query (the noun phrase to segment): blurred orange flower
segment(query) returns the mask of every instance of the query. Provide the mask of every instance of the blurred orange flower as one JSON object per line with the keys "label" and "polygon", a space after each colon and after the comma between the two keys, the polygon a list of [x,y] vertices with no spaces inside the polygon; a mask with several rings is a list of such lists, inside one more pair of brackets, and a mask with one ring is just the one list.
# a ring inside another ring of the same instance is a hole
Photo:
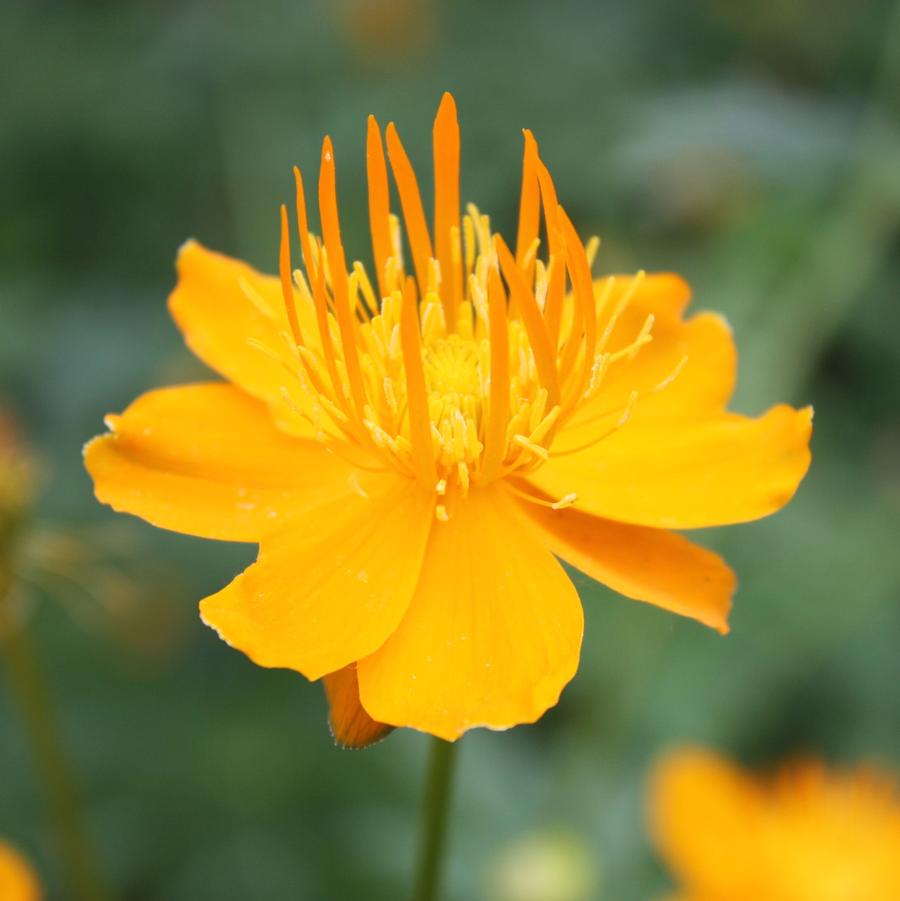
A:
{"label": "blurred orange flower", "polygon": [[[331,722],[340,741],[364,743],[389,725],[413,727],[449,740],[478,725],[499,729],[538,719],[556,700],[577,669],[584,620],[578,594],[554,554],[621,593],[725,630],[735,578],[721,558],[669,531],[747,521],[772,513],[788,502],[808,467],[812,410],[777,406],[755,420],[725,411],[735,380],[735,352],[726,322],[709,312],[683,318],[690,292],[683,279],[669,274],[591,279],[596,241],[583,242],[561,206],[532,134],[526,132],[518,236],[513,250],[472,204],[461,217],[459,197],[459,134],[454,100],[445,94],[434,127],[434,224],[429,231],[415,175],[393,123],[386,130],[387,160],[379,125],[368,120],[367,161],[375,282],[360,262],[348,267],[339,226],[332,141],[324,141],[318,187],[322,240],[309,232],[303,179],[296,169],[298,231],[305,268],[292,272],[288,216],[283,206],[279,279],[189,242],[181,249],[170,309],[192,350],[228,381],[153,390],[107,421],[111,432],[86,446],[86,460],[99,500],[165,528],[209,538],[261,543],[257,563],[201,605],[202,617],[223,639],[262,666],[291,668],[314,680],[336,681]],[[407,275],[399,219],[390,212],[388,160],[396,186],[415,275]],[[542,220],[549,253],[538,257]]]}
{"label": "blurred orange flower", "polygon": [[395,66],[423,53],[433,45],[435,34],[435,12],[431,0],[335,0],[329,7],[341,25],[343,33],[353,48],[369,63],[383,67]]}
{"label": "blurred orange flower", "polygon": [[682,901],[886,901],[900,897],[900,801],[893,781],[870,769],[828,772],[820,762],[806,761],[786,766],[770,777],[754,777],[709,751],[688,749],[673,753],[656,767],[651,790],[652,825],[659,849],[683,887]]}
{"label": "blurred orange flower", "polygon": [[0,900],[5,901],[40,901],[42,893],[38,879],[29,864],[19,852],[4,842],[0,841]]}

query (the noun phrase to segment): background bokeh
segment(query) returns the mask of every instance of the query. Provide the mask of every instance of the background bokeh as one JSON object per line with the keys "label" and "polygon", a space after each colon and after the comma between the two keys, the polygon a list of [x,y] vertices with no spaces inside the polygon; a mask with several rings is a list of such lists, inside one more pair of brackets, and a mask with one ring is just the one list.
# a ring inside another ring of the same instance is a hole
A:
{"label": "background bokeh", "polygon": [[[293,673],[257,669],[200,623],[195,605],[252,558],[253,549],[161,533],[96,505],[79,457],[82,443],[143,389],[202,376],[164,310],[176,249],[189,235],[271,271],[276,265],[278,203],[292,196],[291,164],[314,169],[323,133],[334,136],[348,250],[367,260],[363,147],[366,114],[396,121],[421,172],[429,168],[430,123],[443,89],[456,93],[463,128],[463,191],[509,233],[517,200],[522,126],[534,129],[567,208],[582,232],[603,235],[599,271],[676,268],[695,286],[696,304],[726,313],[742,350],[737,408],[755,414],[776,400],[815,404],[814,466],[790,508],[772,519],[702,536],[730,560],[742,580],[729,638],[579,580],[588,622],[581,670],[561,701],[538,725],[463,740],[447,899],[524,899],[516,874],[524,867],[569,873],[570,900],[642,901],[667,885],[645,835],[642,791],[647,766],[664,746],[701,741],[762,766],[795,752],[900,765],[900,295],[900,15],[888,0],[683,0],[557,0],[326,0],[50,2],[3,0],[0,4],[0,393],[39,456],[42,478],[34,518],[50,546],[30,588],[29,625],[79,778],[94,840],[116,898],[138,901],[400,898],[410,877],[426,740],[403,732],[367,752],[341,752],[331,745],[322,691]],[[17,709],[0,689],[0,833],[30,853],[55,901],[67,898]]]}

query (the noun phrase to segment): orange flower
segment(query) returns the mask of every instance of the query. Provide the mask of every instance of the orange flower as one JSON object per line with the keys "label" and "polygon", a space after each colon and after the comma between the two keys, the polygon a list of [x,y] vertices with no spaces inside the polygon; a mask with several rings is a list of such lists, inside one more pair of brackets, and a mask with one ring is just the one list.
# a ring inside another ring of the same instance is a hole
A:
{"label": "orange flower", "polygon": [[[360,263],[348,266],[338,220],[333,145],[325,138],[317,187],[323,239],[309,233],[303,179],[296,169],[297,214],[304,269],[292,272],[287,210],[283,207],[279,279],[189,242],[181,249],[170,308],[191,349],[228,381],[154,390],[106,421],[112,432],[88,444],[86,458],[99,500],[165,528],[210,538],[260,543],[258,562],[200,606],[204,621],[261,666],[289,668],[332,685],[332,722],[338,737],[355,745],[390,725],[413,727],[450,740],[479,725],[499,729],[536,720],[554,703],[577,668],[584,621],[578,595],[554,554],[625,595],[700,620],[724,633],[735,578],[719,557],[668,531],[746,521],[772,513],[788,501],[808,467],[811,412],[778,405],[756,420],[724,411],[734,383],[735,353],[727,324],[713,313],[682,318],[690,290],[677,275],[591,278],[595,241],[584,244],[561,206],[531,133],[526,132],[518,237],[512,250],[473,205],[461,217],[459,199],[459,135],[454,100],[445,94],[434,127],[435,178],[434,227],[429,231],[413,170],[393,123],[386,131],[387,154],[402,209],[414,276],[405,273],[399,220],[390,212],[388,166],[378,123],[368,120],[367,161],[375,282]],[[549,254],[537,255],[542,218]]]}
{"label": "orange flower", "polygon": [[684,887],[683,901],[886,901],[900,897],[900,798],[892,781],[872,770],[829,773],[822,764],[810,760],[785,767],[771,777],[754,777],[708,751],[688,749],[674,753],[657,766],[651,789],[652,824],[660,851]]}
{"label": "orange flower", "polygon": [[42,894],[39,882],[31,867],[21,854],[12,847],[4,842],[0,841],[0,898],[4,901],[40,901]]}

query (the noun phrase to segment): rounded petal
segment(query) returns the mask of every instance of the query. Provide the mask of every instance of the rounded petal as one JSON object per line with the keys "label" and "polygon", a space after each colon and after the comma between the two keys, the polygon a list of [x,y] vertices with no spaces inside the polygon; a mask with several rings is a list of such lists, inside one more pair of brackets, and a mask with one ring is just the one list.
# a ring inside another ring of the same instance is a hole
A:
{"label": "rounded petal", "polygon": [[111,433],[94,439],[85,447],[85,464],[92,477],[97,498],[120,512],[132,513],[157,526],[192,535],[221,540],[256,541],[311,506],[350,492],[351,467],[313,441],[291,438],[275,428],[265,406],[228,384],[208,383],[152,390],[138,399],[122,414],[106,417]]}
{"label": "rounded petal", "polygon": [[286,529],[262,540],[258,561],[220,592],[201,601],[201,616],[223,639],[262,666],[292,668],[314,681],[376,651],[396,628],[407,609],[418,578],[433,516],[433,498],[420,490],[415,483],[396,475],[361,480],[360,491],[310,510]]}
{"label": "rounded petal", "polygon": [[522,523],[503,489],[478,489],[459,505],[447,522],[435,522],[415,595],[405,618],[381,649],[358,663],[361,703],[375,720],[416,729],[453,741],[468,729],[481,726],[497,729],[533,722],[555,703],[577,669],[583,629],[583,613],[576,591],[560,565]]}
{"label": "rounded petal", "polygon": [[[255,397],[275,406],[280,424],[288,424],[291,431],[313,437],[313,429],[291,408],[303,403],[304,393],[285,337],[290,330],[279,280],[272,276],[262,275],[246,263],[211,251],[194,241],[188,241],[180,249],[177,260],[178,283],[169,298],[170,312],[193,353],[214,370]],[[306,305],[300,304],[297,310],[306,336],[314,336],[315,328]],[[290,389],[292,405],[285,404],[285,389]]]}
{"label": "rounded petal", "polygon": [[548,496],[559,498],[574,492],[577,508],[608,519],[666,529],[688,529],[749,521],[774,513],[791,499],[809,466],[812,408],[797,410],[781,404],[757,419],[728,413],[665,418],[635,418],[591,448],[568,455],[554,456],[528,479]]}
{"label": "rounded petal", "polygon": [[341,747],[352,749],[364,748],[382,739],[391,731],[393,727],[377,722],[370,717],[360,703],[356,663],[323,677],[323,682],[329,705],[329,724],[335,740]]}
{"label": "rounded petal", "polygon": [[757,885],[756,872],[763,861],[758,844],[760,822],[765,813],[765,798],[754,780],[717,755],[698,749],[684,749],[671,753],[656,765],[650,784],[650,816],[652,832],[662,856],[686,888],[705,898],[760,897],[743,893]]}
{"label": "rounded petal", "polygon": [[519,506],[524,516],[540,530],[541,540],[558,556],[587,575],[629,598],[649,603],[675,613],[692,618],[725,634],[728,630],[728,616],[736,583],[734,573],[718,555],[671,532],[609,521],[571,508],[556,510],[522,501]]}

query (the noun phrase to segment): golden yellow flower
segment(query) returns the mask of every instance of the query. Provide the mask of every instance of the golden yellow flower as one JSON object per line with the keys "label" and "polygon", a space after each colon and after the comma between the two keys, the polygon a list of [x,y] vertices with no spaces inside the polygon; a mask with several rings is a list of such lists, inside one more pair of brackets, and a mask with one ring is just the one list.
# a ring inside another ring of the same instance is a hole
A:
{"label": "golden yellow flower", "polygon": [[18,851],[4,842],[0,840],[0,900],[5,901],[40,901],[42,894],[40,884],[30,865]]}
{"label": "golden yellow flower", "polygon": [[799,761],[763,778],[748,774],[715,754],[703,750],[687,749],[671,754],[656,767],[651,790],[652,822],[659,850],[683,887],[682,901],[889,901],[900,898],[900,798],[891,779],[870,769],[830,772],[817,761]]}
{"label": "golden yellow flower", "polygon": [[[561,206],[533,136],[526,131],[518,236],[513,250],[473,205],[461,216],[459,197],[459,134],[454,100],[445,94],[434,127],[434,220],[430,232],[414,172],[393,123],[386,130],[387,157],[378,123],[368,120],[367,161],[374,282],[361,263],[347,264],[338,218],[333,148],[325,138],[317,189],[323,239],[309,232],[303,179],[296,169],[298,231],[304,267],[292,272],[288,215],[283,207],[279,279],[189,242],[181,249],[170,309],[191,350],[228,381],[153,390],[107,421],[111,433],[88,444],[86,458],[99,500],[165,528],[214,539],[259,542],[258,562],[201,605],[202,617],[223,639],[262,666],[290,668],[330,685],[334,731],[345,743],[362,744],[389,725],[413,727],[450,740],[479,725],[499,729],[538,719],[556,700],[577,669],[583,626],[582,604],[555,555],[623,594],[726,630],[734,576],[718,556],[669,531],[747,521],[772,513],[788,501],[808,467],[811,412],[778,405],[757,419],[724,412],[735,382],[735,353],[727,324],[713,313],[683,318],[690,291],[681,278],[667,274],[591,279],[596,240],[584,244]],[[393,173],[412,263],[408,274],[399,219],[391,213],[387,162]],[[540,256],[542,222],[547,254]]]}

